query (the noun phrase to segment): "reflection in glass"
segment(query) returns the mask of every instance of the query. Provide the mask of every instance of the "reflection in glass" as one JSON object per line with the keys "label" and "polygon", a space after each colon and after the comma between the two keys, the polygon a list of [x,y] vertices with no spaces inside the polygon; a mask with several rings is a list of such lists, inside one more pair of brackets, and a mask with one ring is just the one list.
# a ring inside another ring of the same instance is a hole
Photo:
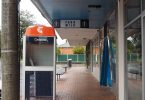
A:
{"label": "reflection in glass", "polygon": [[96,67],[97,56],[96,53],[96,43],[94,43],[93,46],[93,67]]}
{"label": "reflection in glass", "polygon": [[128,100],[142,100],[142,66],[141,61],[142,57],[141,52],[141,32],[140,19],[128,27],[125,31],[126,31],[127,41],[127,62],[128,82],[127,80],[128,84]]}
{"label": "reflection in glass", "polygon": [[116,40],[117,26],[116,15],[116,11],[114,11],[111,15],[108,22],[109,28],[109,47],[110,55],[109,53],[110,57],[110,63],[112,75],[112,80],[114,84],[116,81],[116,77],[117,79],[116,74],[116,69],[117,71],[116,64],[116,51],[117,45],[116,41],[118,40]]}
{"label": "reflection in glass", "polygon": [[145,0],[142,0],[142,4],[143,8],[141,9],[145,10]]}
{"label": "reflection in glass", "polygon": [[141,8],[141,0],[125,0],[125,6],[124,4],[125,8],[125,22],[126,24],[132,20],[140,14]]}

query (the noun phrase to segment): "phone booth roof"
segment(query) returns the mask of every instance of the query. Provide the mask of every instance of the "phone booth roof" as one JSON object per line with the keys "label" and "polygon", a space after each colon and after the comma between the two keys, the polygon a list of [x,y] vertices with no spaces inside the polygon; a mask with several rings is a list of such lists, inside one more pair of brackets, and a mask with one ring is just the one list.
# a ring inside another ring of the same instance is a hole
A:
{"label": "phone booth roof", "polygon": [[33,25],[35,26],[31,26],[27,27],[25,34],[27,36],[31,36],[29,37],[36,36],[51,36],[55,37],[56,35],[55,36],[55,31],[53,27],[49,27],[42,25]]}

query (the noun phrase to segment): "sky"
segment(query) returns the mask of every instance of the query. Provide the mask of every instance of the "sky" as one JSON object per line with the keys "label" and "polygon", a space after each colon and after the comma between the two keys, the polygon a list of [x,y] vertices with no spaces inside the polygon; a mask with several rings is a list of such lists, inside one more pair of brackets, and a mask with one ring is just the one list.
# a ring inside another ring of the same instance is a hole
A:
{"label": "sky", "polygon": [[[33,4],[31,1],[32,0],[21,0],[20,5],[20,10],[26,10],[30,12],[30,14],[34,15],[34,17],[36,20],[36,24],[44,25],[49,26],[51,26],[48,22],[41,14],[38,10]],[[57,39],[57,44],[60,45],[64,44],[66,42],[65,38],[63,41],[61,38],[56,31]],[[0,0],[0,12],[1,12],[1,8],[2,8],[1,6],[2,2],[1,4],[2,0]],[[0,30],[1,28],[1,13],[0,14]]]}
{"label": "sky", "polygon": [[1,28],[1,10],[2,8],[1,6],[2,2],[1,4],[2,0],[0,0],[0,30]]}
{"label": "sky", "polygon": [[33,4],[30,0],[21,0],[20,5],[20,10],[25,10],[29,11],[33,16],[34,14],[34,16],[36,20],[36,24],[42,24],[47,26],[51,26],[47,21],[41,14]]}
{"label": "sky", "polygon": [[[34,14],[35,19],[37,19],[36,22],[36,24],[42,24],[47,26],[51,26],[50,25],[45,18],[43,18],[41,14],[37,9],[32,3],[30,0],[21,0],[20,5],[20,10],[25,10],[29,11],[33,16]],[[0,12],[1,12],[2,6],[1,5],[2,5],[1,1],[2,3],[2,0],[0,0]],[[1,13],[0,14],[0,28],[1,26]]]}

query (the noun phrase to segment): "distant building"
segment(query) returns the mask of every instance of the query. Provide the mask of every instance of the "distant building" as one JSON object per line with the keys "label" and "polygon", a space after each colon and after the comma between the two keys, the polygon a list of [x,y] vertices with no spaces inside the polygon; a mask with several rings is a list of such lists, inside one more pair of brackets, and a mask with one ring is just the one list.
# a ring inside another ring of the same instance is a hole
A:
{"label": "distant building", "polygon": [[[62,55],[63,54],[73,54],[73,50],[74,46],[70,46],[69,42],[66,40],[66,43],[61,45],[56,46],[60,49]],[[98,53],[98,47],[96,47],[96,51],[95,51],[97,55]]]}

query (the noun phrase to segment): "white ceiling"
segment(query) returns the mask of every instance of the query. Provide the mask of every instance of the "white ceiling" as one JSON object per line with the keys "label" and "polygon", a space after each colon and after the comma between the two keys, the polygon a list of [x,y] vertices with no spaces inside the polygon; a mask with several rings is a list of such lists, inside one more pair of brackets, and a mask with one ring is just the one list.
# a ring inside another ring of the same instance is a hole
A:
{"label": "white ceiling", "polygon": [[56,28],[56,30],[61,37],[61,38],[66,39],[68,39],[68,41],[71,46],[86,46],[86,44],[87,44],[89,40],[93,39],[97,33],[97,29],[93,29],[81,28]]}

